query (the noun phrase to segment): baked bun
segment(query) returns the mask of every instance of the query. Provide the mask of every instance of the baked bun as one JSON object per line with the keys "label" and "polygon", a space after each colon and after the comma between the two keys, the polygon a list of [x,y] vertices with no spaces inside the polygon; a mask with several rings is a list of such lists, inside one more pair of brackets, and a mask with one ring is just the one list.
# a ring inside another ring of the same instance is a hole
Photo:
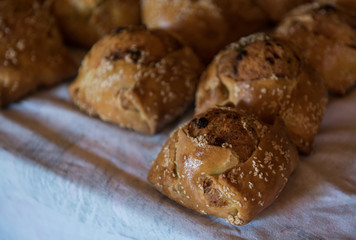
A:
{"label": "baked bun", "polygon": [[230,102],[237,106],[246,108],[268,123],[272,123],[276,117],[280,117],[284,122],[291,139],[297,146],[299,151],[306,154],[311,151],[313,142],[324,113],[327,101],[327,93],[322,80],[302,62],[296,53],[294,46],[285,40],[276,38],[261,33],[242,38],[239,42],[233,43],[228,46],[218,54],[202,76],[196,95],[196,113],[200,113],[213,106],[220,105]]}
{"label": "baked bun", "polygon": [[329,91],[338,94],[345,94],[356,82],[356,30],[354,26],[356,26],[356,16],[334,6],[330,5],[320,5],[315,3],[301,6],[289,13],[276,30],[276,35],[287,38],[300,47],[300,52],[308,64],[313,68],[325,79]]}
{"label": "baked bun", "polygon": [[237,39],[242,36],[263,28],[268,24],[266,16],[260,7],[250,1],[240,0],[215,1],[207,0],[194,1],[192,0],[177,0],[173,1],[159,0],[142,0],[142,21],[150,28],[158,28],[170,30],[181,36],[205,63],[208,63],[219,50],[228,43]]}
{"label": "baked bun", "polygon": [[108,34],[116,28],[131,25],[136,25],[140,24],[140,5],[139,0],[58,0],[54,0],[54,13],[58,21],[61,30],[64,34],[65,38],[69,41],[84,47],[90,47],[103,36]]}
{"label": "baked bun", "polygon": [[41,86],[50,86],[64,79],[75,75],[77,67],[73,60],[70,57],[66,49],[63,45],[54,19],[49,12],[49,5],[33,0],[5,0],[0,2],[0,107],[4,106],[16,100],[17,100]]}
{"label": "baked bun", "polygon": [[193,101],[196,87],[202,66],[198,59],[191,49],[182,45],[180,41],[163,30],[148,30],[143,27],[118,28],[116,33],[107,36],[95,44],[85,58],[79,71],[78,78],[69,86],[69,93],[75,104],[91,115],[96,115],[105,120],[148,134],[154,134],[166,124],[182,113]]}
{"label": "baked bun", "polygon": [[265,11],[270,19],[276,22],[280,20],[281,20],[282,16],[290,10],[299,5],[309,2],[311,2],[311,0],[257,0],[257,4]]}
{"label": "baked bun", "polygon": [[178,203],[200,213],[214,215],[226,219],[230,224],[241,225],[248,223],[260,212],[274,201],[282,190],[298,162],[298,154],[294,146],[287,137],[283,124],[277,120],[273,126],[265,124],[253,116],[240,109],[225,107],[216,107],[196,116],[189,122],[181,127],[172,134],[153,163],[148,175],[149,182],[153,184],[156,189]]}

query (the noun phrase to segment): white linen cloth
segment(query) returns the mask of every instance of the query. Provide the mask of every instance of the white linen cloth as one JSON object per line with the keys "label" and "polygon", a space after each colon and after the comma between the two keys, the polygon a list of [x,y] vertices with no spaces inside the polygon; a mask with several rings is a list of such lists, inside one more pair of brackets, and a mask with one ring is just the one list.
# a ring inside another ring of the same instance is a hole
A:
{"label": "white linen cloth", "polygon": [[192,110],[170,125],[162,132],[154,136],[146,136],[88,116],[80,111],[71,103],[66,90],[68,82],[49,90],[44,90],[8,107],[0,112],[0,240],[27,240],[98,239],[102,240],[121,239],[279,239],[356,239],[356,88],[344,97],[331,99],[321,127],[317,136],[313,153],[309,156],[301,158],[301,162],[277,200],[246,226],[233,226],[216,217],[198,214],[179,205],[162,195],[150,186],[146,179],[150,164],[154,159],[171,132],[179,125],[191,118]]}

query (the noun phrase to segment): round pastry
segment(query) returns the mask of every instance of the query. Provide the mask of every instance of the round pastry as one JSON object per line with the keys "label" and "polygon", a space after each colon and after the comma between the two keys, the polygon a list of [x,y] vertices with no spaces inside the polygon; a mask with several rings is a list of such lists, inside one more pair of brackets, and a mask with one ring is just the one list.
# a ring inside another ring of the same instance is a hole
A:
{"label": "round pastry", "polygon": [[0,2],[0,107],[17,100],[41,86],[49,86],[69,77],[75,75],[77,69],[76,65],[69,55],[67,50],[63,45],[54,19],[49,12],[49,5],[33,0],[5,0]]}
{"label": "round pastry", "polygon": [[85,47],[90,47],[103,36],[110,33],[116,28],[131,25],[135,25],[140,24],[140,5],[139,0],[58,0],[54,0],[54,12],[61,30],[67,40]]}
{"label": "round pastry", "polygon": [[143,27],[118,28],[115,33],[107,36],[95,44],[85,58],[79,71],[78,78],[69,86],[69,92],[72,99],[81,109],[92,115],[96,115],[105,120],[148,134],[154,134],[166,124],[182,113],[193,101],[196,87],[202,66],[197,57],[190,48],[183,46],[179,40],[162,30],[148,30]]}
{"label": "round pastry", "polygon": [[320,74],[325,80],[329,91],[338,94],[345,94],[356,82],[356,16],[349,13],[332,5],[320,5],[315,3],[301,6],[289,13],[276,29],[276,35],[289,39],[296,45],[300,47],[300,51],[306,62]]}
{"label": "round pastry", "polygon": [[245,108],[254,113],[264,121],[269,123],[273,122],[276,117],[280,117],[284,122],[291,140],[297,145],[299,151],[306,154],[311,151],[313,141],[323,116],[327,102],[327,93],[322,79],[309,69],[297,55],[293,45],[285,40],[276,38],[261,33],[242,38],[239,42],[233,43],[228,46],[218,54],[202,76],[196,95],[196,113],[200,113],[211,107],[224,104],[229,102],[237,106]]}
{"label": "round pastry", "polygon": [[217,52],[219,50],[228,43],[235,40],[244,35],[249,34],[266,26],[267,25],[266,16],[260,7],[250,1],[246,1],[242,0],[238,1],[234,0],[222,1],[212,0],[202,0],[198,1],[188,0],[177,0],[173,1],[159,0],[142,0],[142,21],[150,28],[157,28],[166,29],[175,32],[185,40],[205,63],[208,63]]}
{"label": "round pastry", "polygon": [[286,133],[282,122],[278,120],[272,125],[263,123],[252,115],[240,109],[225,107],[216,107],[197,115],[189,122],[181,127],[172,134],[153,163],[148,175],[149,182],[162,193],[182,205],[198,212],[217,216],[226,219],[230,224],[241,225],[248,223],[260,212],[271,204],[279,195],[298,162],[298,154],[294,146],[290,141]]}
{"label": "round pastry", "polygon": [[311,0],[257,0],[257,4],[267,13],[268,17],[274,21],[274,22],[278,22],[283,16],[286,13],[293,8],[299,5],[309,2],[311,2]]}

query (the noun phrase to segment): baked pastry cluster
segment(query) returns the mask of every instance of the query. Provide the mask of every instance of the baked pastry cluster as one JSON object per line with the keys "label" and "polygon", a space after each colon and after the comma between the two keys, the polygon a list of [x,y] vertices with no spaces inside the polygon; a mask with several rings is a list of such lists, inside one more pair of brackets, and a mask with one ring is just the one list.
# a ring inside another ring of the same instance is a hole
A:
{"label": "baked pastry cluster", "polygon": [[126,28],[120,28],[114,33],[105,37],[95,44],[85,58],[80,69],[77,77],[69,88],[70,95],[75,104],[91,115],[97,115],[103,119],[146,134],[154,134],[168,123],[184,112],[187,107],[193,102],[196,87],[202,67],[198,58],[191,49],[182,45],[180,41],[172,35],[162,30],[148,30],[143,27],[130,27]]}
{"label": "baked pastry cluster", "polygon": [[64,46],[54,19],[49,10],[49,5],[33,0],[4,0],[0,2],[0,107],[5,106],[10,103],[19,99],[41,86],[50,86],[64,79],[71,77],[76,73],[77,67]]}
{"label": "baked pastry cluster", "polygon": [[288,180],[288,178],[298,163],[298,154],[293,144],[289,139],[286,133],[282,122],[277,120],[272,126],[264,123],[252,115],[240,109],[227,107],[215,107],[195,116],[192,120],[173,132],[154,162],[147,178],[154,186],[158,190],[170,198],[186,207],[201,213],[214,215],[225,219],[230,223],[236,225],[243,225],[252,220],[254,216],[267,207],[276,199]]}
{"label": "baked pastry cluster", "polygon": [[323,116],[327,102],[327,93],[323,81],[312,69],[308,68],[298,55],[294,46],[286,40],[269,36],[263,33],[249,36],[229,45],[217,55],[202,76],[196,95],[196,113],[200,113],[211,107],[228,103],[232,103],[236,106],[247,109],[252,112],[265,122],[271,123],[278,117],[284,121],[290,137],[300,152],[307,154],[311,151],[314,139]]}
{"label": "baked pastry cluster", "polygon": [[303,57],[311,67],[315,69],[319,75],[325,79],[329,91],[338,94],[345,94],[356,82],[356,15],[334,5],[313,3],[301,6],[295,9],[287,15],[279,25],[275,32],[276,35],[287,39],[299,46]]}
{"label": "baked pastry cluster", "polygon": [[[229,45],[217,55],[202,75],[196,95],[196,115],[192,120],[173,132],[154,162],[147,179],[162,193],[184,206],[204,214],[210,214],[224,218],[231,224],[242,225],[250,221],[279,195],[298,162],[298,150],[305,154],[310,153],[327,104],[327,91],[323,77],[316,68],[306,60],[299,47],[285,37],[260,33],[245,37]],[[138,131],[153,134],[185,109],[193,93],[186,88],[171,87],[180,100],[187,95],[182,104],[175,99],[166,106],[163,102],[152,104],[161,88],[152,82],[165,81],[167,75],[151,75],[152,63],[145,60],[143,52],[151,52],[146,56],[151,56],[153,50],[142,46],[157,46],[144,36],[160,33],[159,39],[168,34],[163,30],[149,30],[137,28],[118,29],[117,34],[110,35],[97,43],[84,61],[78,77],[69,90],[75,103],[89,113]],[[261,1],[252,7],[251,2],[207,1],[142,1],[143,20],[149,27],[169,30],[181,36],[197,53],[205,63],[227,42],[251,30],[260,28],[270,21],[278,21],[283,13],[298,4],[309,1],[284,2],[277,8],[272,7],[276,1]],[[179,105],[184,107],[168,120],[161,122],[168,109],[176,110]],[[189,70],[193,79],[199,75],[199,61],[195,58],[195,68]],[[190,50],[189,58],[173,62],[167,69],[178,67],[194,55]],[[247,30],[242,27],[236,32],[231,29],[242,24],[251,24]],[[180,46],[174,44],[173,53],[184,46],[182,42]],[[150,111],[157,113],[160,108],[162,114],[150,115]],[[140,46],[135,36],[145,42]],[[150,80],[140,77],[146,74],[151,76]],[[143,80],[153,83],[142,85]],[[178,78],[187,78],[185,73]],[[138,73],[139,78],[130,76]]]}
{"label": "baked pastry cluster", "polygon": [[[317,0],[329,4],[307,4],[293,10],[287,14],[272,35],[260,33],[237,39],[278,21],[291,8],[311,0],[198,0],[141,0],[118,0],[2,0],[0,6],[0,107],[18,99],[41,86],[49,86],[76,73],[76,66],[64,46],[52,12],[55,16],[66,40],[81,46],[92,47],[82,62],[78,75],[68,89],[70,97],[78,107],[89,114],[145,134],[154,134],[185,111],[196,95],[196,114],[193,119],[173,132],[153,163],[147,178],[155,188],[173,200],[195,211],[224,218],[230,223],[236,225],[246,224],[278,197],[298,162],[298,151],[305,154],[310,153],[327,104],[327,86],[330,91],[341,94],[346,92],[356,83],[356,18],[349,9],[356,5],[352,0]],[[201,76],[203,66],[201,62],[207,63],[221,49]],[[149,27],[137,26],[140,22],[140,7],[143,21]],[[221,50],[223,46],[231,42],[226,48]]]}
{"label": "baked pastry cluster", "polygon": [[136,25],[140,24],[140,4],[139,0],[60,0],[54,0],[53,12],[57,19],[61,31],[63,32],[65,39],[80,46],[90,47],[102,37],[108,34],[117,27],[122,27],[130,25]]}

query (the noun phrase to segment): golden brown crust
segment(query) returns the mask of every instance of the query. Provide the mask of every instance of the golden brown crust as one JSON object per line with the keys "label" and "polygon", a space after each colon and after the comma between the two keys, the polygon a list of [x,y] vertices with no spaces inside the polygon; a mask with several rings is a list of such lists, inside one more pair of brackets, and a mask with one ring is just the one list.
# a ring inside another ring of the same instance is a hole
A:
{"label": "golden brown crust", "polygon": [[149,134],[154,134],[166,124],[182,113],[193,100],[198,78],[202,67],[198,59],[190,49],[182,45],[180,41],[166,32],[161,30],[149,31],[142,27],[121,28],[115,33],[104,38],[95,44],[82,63],[78,76],[69,88],[70,95],[75,104],[91,115],[97,115],[103,119],[137,131]]}
{"label": "golden brown crust", "polygon": [[278,196],[298,162],[298,155],[294,145],[290,142],[280,121],[276,121],[273,126],[264,124],[251,115],[235,108],[221,107],[211,109],[198,115],[192,120],[175,131],[168,140],[154,162],[147,178],[154,186],[158,190],[170,198],[183,205],[200,213],[213,215],[224,218],[231,224],[242,225],[250,221],[261,211],[272,203]]}
{"label": "golden brown crust", "polygon": [[228,43],[237,39],[242,36],[265,27],[268,23],[266,16],[260,8],[260,7],[250,1],[240,0],[241,1],[231,0],[226,1],[214,0],[202,0],[198,1],[188,0],[177,0],[173,1],[159,0],[144,0],[142,3],[142,21],[150,28],[160,28],[169,30],[175,32],[185,40],[205,63],[208,63],[217,52],[220,49]]}
{"label": "golden brown crust", "polygon": [[140,5],[139,0],[58,0],[54,0],[54,6],[53,10],[59,24],[61,30],[64,34],[65,38],[69,41],[84,47],[90,47],[102,37],[110,33],[114,29],[118,27],[124,27],[130,25],[136,25],[140,24]]}
{"label": "golden brown crust", "polygon": [[272,38],[264,34],[255,34],[230,45],[218,54],[202,76],[196,95],[196,113],[200,113],[211,107],[224,104],[230,102],[237,106],[245,108],[252,112],[266,122],[272,123],[276,117],[281,117],[285,124],[292,140],[297,146],[299,151],[307,154],[311,151],[314,138],[320,125],[327,101],[326,91],[322,80],[306,67],[296,53],[294,46],[282,39]]}
{"label": "golden brown crust", "polygon": [[278,22],[287,12],[295,7],[308,2],[311,2],[311,0],[257,0],[256,3],[257,4],[265,11],[269,18],[273,20],[274,22]]}
{"label": "golden brown crust", "polygon": [[33,0],[29,1],[23,0],[6,0],[0,2],[0,107],[17,100],[41,86],[50,86],[64,79],[75,75],[77,66],[72,60],[63,44],[54,20],[48,11],[49,5]]}
{"label": "golden brown crust", "polygon": [[329,91],[339,94],[345,94],[356,82],[356,23],[356,15],[351,14],[332,5],[328,4],[320,5],[315,3],[301,6],[290,12],[280,24],[276,31],[276,35],[287,38],[300,47],[300,51],[307,62],[314,69],[325,79]]}

